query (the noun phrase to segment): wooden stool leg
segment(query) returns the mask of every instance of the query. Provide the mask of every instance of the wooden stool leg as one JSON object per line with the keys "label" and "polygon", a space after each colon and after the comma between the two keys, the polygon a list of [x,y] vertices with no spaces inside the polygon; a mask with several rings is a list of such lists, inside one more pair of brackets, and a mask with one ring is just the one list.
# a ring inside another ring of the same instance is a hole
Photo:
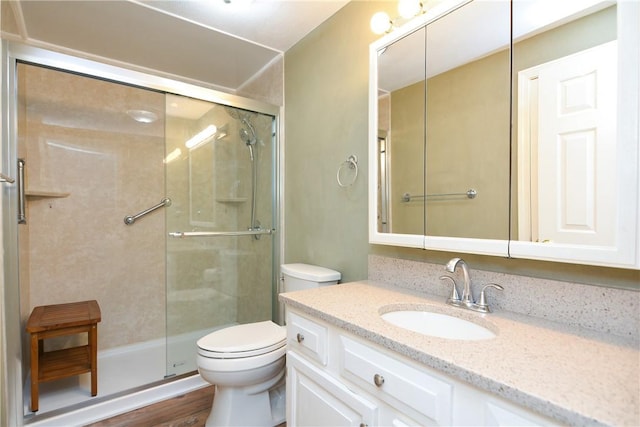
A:
{"label": "wooden stool leg", "polygon": [[39,408],[39,371],[40,341],[37,333],[33,333],[31,336],[31,401],[31,411],[36,412]]}
{"label": "wooden stool leg", "polygon": [[96,397],[97,393],[97,326],[98,325],[94,324],[89,331],[89,344],[90,348],[91,368],[91,395]]}

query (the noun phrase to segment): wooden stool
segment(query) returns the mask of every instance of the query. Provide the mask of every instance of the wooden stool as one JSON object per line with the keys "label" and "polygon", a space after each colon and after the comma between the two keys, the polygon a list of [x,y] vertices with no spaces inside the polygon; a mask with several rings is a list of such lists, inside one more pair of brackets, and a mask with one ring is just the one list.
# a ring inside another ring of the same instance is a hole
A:
{"label": "wooden stool", "polygon": [[[33,412],[38,411],[39,386],[40,382],[48,381],[91,372],[91,396],[97,396],[97,323],[101,321],[101,310],[96,300],[79,302],[35,307],[28,320],[26,329],[31,335],[31,408]],[[43,339],[76,334],[88,332],[88,345],[47,352],[43,348]]]}

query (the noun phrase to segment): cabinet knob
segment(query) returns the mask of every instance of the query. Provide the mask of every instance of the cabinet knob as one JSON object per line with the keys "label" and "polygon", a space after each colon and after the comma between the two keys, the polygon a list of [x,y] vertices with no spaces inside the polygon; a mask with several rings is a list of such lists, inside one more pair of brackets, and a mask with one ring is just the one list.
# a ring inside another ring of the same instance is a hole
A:
{"label": "cabinet knob", "polygon": [[359,427],[368,427],[368,424],[364,423],[360,423]]}
{"label": "cabinet knob", "polygon": [[302,343],[300,342],[304,341],[304,335],[300,334],[302,333],[297,333],[296,338],[298,343]]}
{"label": "cabinet knob", "polygon": [[379,374],[375,374],[373,380],[374,380],[374,384],[378,387],[380,387],[384,384],[384,380],[385,381],[383,376]]}

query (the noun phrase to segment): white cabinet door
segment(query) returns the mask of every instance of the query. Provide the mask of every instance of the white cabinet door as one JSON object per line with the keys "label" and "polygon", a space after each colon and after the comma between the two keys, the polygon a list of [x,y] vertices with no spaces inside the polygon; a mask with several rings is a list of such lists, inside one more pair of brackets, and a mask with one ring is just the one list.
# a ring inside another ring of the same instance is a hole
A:
{"label": "white cabinet door", "polygon": [[288,409],[287,420],[288,425],[297,426],[324,426],[328,427],[351,426],[361,427],[377,425],[377,405],[355,394],[338,381],[314,366],[305,360],[294,352],[287,352],[288,373],[287,382]]}

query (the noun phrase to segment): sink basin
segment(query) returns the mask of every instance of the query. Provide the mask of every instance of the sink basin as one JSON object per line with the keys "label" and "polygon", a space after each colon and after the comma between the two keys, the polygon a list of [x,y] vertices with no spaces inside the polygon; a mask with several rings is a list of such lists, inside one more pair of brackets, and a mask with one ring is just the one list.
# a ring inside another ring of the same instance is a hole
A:
{"label": "sink basin", "polygon": [[402,310],[398,311],[393,311],[380,315],[384,320],[396,326],[415,332],[430,336],[458,340],[480,340],[493,338],[497,335],[490,330],[478,324],[455,316],[427,311],[413,310]]}

